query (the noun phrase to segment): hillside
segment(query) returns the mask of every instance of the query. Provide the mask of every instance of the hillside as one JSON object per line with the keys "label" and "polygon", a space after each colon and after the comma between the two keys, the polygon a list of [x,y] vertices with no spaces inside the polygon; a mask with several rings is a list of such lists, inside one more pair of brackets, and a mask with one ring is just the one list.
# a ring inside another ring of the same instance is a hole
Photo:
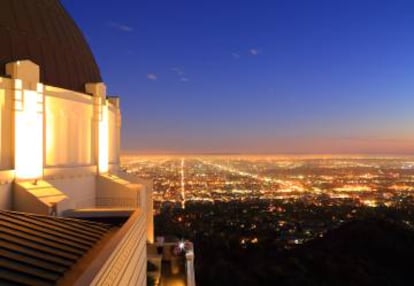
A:
{"label": "hillside", "polygon": [[[264,246],[250,251],[232,251],[228,248],[219,249],[218,245],[210,244],[209,253],[214,253],[207,259],[200,258],[202,263],[198,278],[198,285],[264,285],[395,285],[413,285],[414,281],[412,262],[414,258],[414,232],[405,226],[388,220],[372,219],[367,219],[348,223],[327,233],[324,237],[312,241],[296,249],[280,253]],[[210,263],[204,270],[205,263]],[[213,256],[217,260],[212,262]]]}

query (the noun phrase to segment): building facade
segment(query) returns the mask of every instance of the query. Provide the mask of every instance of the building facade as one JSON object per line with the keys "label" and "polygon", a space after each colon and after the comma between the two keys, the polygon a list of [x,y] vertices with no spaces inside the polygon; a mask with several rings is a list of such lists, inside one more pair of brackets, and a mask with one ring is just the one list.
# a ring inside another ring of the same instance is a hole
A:
{"label": "building facade", "polygon": [[94,58],[81,32],[58,0],[1,0],[0,6],[0,209],[51,216],[110,216],[123,211],[132,213],[121,233],[100,258],[104,263],[93,265],[93,271],[86,271],[72,284],[87,283],[93,285],[146,285],[146,242],[153,242],[152,183],[128,177],[119,171],[121,115],[119,97],[109,97]]}

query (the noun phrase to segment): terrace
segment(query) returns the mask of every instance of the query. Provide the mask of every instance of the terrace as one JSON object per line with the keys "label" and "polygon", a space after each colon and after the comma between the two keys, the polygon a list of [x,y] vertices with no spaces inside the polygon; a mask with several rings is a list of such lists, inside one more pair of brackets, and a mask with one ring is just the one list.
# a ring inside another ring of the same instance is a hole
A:
{"label": "terrace", "polygon": [[171,239],[164,241],[164,239],[159,239],[156,243],[147,245],[148,269],[148,277],[151,277],[154,281],[154,285],[169,286],[195,286],[194,271],[194,265],[193,267],[194,257],[193,246],[191,242],[184,242],[177,239]]}

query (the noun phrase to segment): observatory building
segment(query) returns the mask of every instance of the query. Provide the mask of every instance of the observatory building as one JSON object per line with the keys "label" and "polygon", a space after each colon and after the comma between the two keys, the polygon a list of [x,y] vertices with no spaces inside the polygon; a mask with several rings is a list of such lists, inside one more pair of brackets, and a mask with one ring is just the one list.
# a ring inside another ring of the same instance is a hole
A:
{"label": "observatory building", "polygon": [[[97,65],[88,45],[79,29],[58,0],[1,0],[0,5],[0,231],[2,243],[2,263],[0,267],[0,284],[75,285],[146,285],[146,242],[153,242],[152,183],[131,178],[119,171],[121,116],[119,98],[108,96]],[[107,221],[118,221],[108,225]]]}

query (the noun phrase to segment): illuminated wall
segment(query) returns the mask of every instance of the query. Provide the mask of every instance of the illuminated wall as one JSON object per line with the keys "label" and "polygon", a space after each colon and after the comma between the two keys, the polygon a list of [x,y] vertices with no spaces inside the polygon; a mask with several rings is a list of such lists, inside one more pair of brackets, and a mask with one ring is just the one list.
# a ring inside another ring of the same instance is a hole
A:
{"label": "illuminated wall", "polygon": [[41,178],[43,174],[43,105],[44,101],[43,94],[43,85],[39,83],[39,67],[30,61],[16,61],[18,62],[6,64],[6,71],[11,77],[11,86],[7,89],[11,90],[13,102],[12,107],[13,113],[12,120],[6,124],[12,124],[14,131],[14,164],[15,174],[17,179],[34,179]]}
{"label": "illuminated wall", "polygon": [[[138,209],[127,223],[128,230],[118,234],[119,244],[90,285],[146,285],[146,249],[147,239],[152,242],[152,236],[148,236],[148,213],[151,209],[152,220],[152,203],[144,193],[149,190],[142,184],[134,184],[113,175],[118,170],[121,121],[118,98],[107,98],[105,85],[101,83],[88,83],[85,87],[87,94],[44,85],[39,82],[39,67],[31,61],[26,60],[7,64],[5,69],[10,78],[0,78],[0,209],[10,209],[29,212],[48,214],[57,206],[57,215],[62,215],[66,210],[95,208],[100,206],[107,208],[125,207]],[[57,201],[51,201],[52,194]]]}
{"label": "illuminated wall", "polygon": [[1,136],[0,153],[0,170],[15,169],[17,179],[28,179],[41,178],[46,169],[82,168],[95,165],[100,173],[108,173],[110,164],[119,164],[119,145],[120,122],[119,100],[115,98],[108,99],[106,95],[106,86],[102,83],[94,83],[86,84],[86,89],[89,94],[85,94],[55,87],[43,86],[39,81],[39,67],[30,61],[22,61],[6,65],[12,79],[0,78],[0,132]]}
{"label": "illuminated wall", "polygon": [[152,179],[146,179],[138,178],[137,176],[129,174],[125,172],[117,174],[123,179],[143,187],[141,187],[141,208],[145,213],[147,241],[150,243],[154,243],[154,224],[153,203],[153,195],[152,197],[153,189],[153,183]]}
{"label": "illuminated wall", "polygon": [[119,156],[120,158],[119,149],[119,141],[120,135],[119,133],[121,129],[120,122],[120,117],[119,110],[117,104],[119,104],[119,100],[115,98],[115,104],[110,104],[108,110],[108,136],[109,134],[108,146],[109,164],[119,164]]}
{"label": "illuminated wall", "polygon": [[0,139],[0,170],[9,170],[14,168],[13,163],[13,125],[9,123],[14,121],[12,118],[13,101],[12,96],[12,92],[9,87],[11,86],[11,79],[6,79],[0,78]]}
{"label": "illuminated wall", "polygon": [[98,136],[99,140],[98,147],[99,152],[98,161],[98,167],[99,173],[107,173],[109,169],[109,148],[110,142],[109,144],[108,117],[108,104],[105,102],[101,104],[100,109],[98,128],[99,135]]}
{"label": "illuminated wall", "polygon": [[49,87],[45,90],[45,98],[46,144],[45,148],[46,156],[46,167],[72,167],[90,165],[95,164],[94,152],[93,123],[93,101],[91,96],[80,94],[62,89]]}
{"label": "illuminated wall", "polygon": [[117,135],[117,126],[116,118],[117,116],[115,108],[111,107],[108,110],[108,133],[109,137],[113,140],[109,140],[108,149],[108,162],[112,164],[114,163],[118,163],[118,159],[119,157],[117,153],[117,139],[116,141]]}
{"label": "illuminated wall", "polygon": [[[101,285],[126,286],[147,285],[146,277],[147,265],[147,258],[146,251],[147,243],[145,233],[145,217],[141,211],[137,210],[127,222],[123,225],[121,230],[115,235],[114,240],[120,241],[105,263],[95,276],[92,281],[82,280],[82,276],[79,285],[86,285],[97,286]],[[88,278],[85,274],[84,278]]]}
{"label": "illuminated wall", "polygon": [[15,169],[17,179],[30,179],[42,177],[45,168],[79,168],[87,166],[97,166],[99,173],[106,173],[109,169],[109,164],[119,164],[119,142],[120,116],[118,99],[107,99],[105,85],[101,83],[93,83],[85,85],[89,94],[85,94],[55,87],[45,86],[39,83],[39,67],[28,60],[9,64],[7,65],[13,79],[1,78],[0,85],[0,130],[2,137],[0,148],[0,169]]}
{"label": "illuminated wall", "polygon": [[[15,115],[15,165],[16,177],[20,179],[32,179],[41,178],[43,174],[43,95],[37,91],[21,89],[21,90],[15,89],[15,107],[14,111]],[[20,86],[22,83],[16,80],[16,86]]]}
{"label": "illuminated wall", "polygon": [[40,68],[31,61],[26,60],[7,64],[6,71],[11,78],[0,78],[0,186],[5,185],[0,188],[0,207],[5,209],[11,200],[11,184],[14,179],[23,180],[45,179],[49,181],[69,197],[62,204],[61,209],[95,207],[96,203],[96,174],[105,174],[118,168],[111,168],[119,163],[119,146],[120,122],[119,99],[106,97],[106,86],[102,83],[88,83],[85,87],[87,93],[80,93],[56,87],[48,86],[39,83]]}
{"label": "illuminated wall", "polygon": [[89,208],[94,208],[96,205],[96,176],[79,175],[74,177],[66,176],[61,178],[47,179],[48,182],[68,196],[68,198],[59,204],[59,209],[63,211],[68,209]]}
{"label": "illuminated wall", "polygon": [[96,139],[96,149],[95,153],[97,161],[98,171],[99,174],[104,174],[108,173],[109,169],[109,145],[112,144],[108,141],[114,140],[114,138],[110,138],[108,129],[110,124],[108,121],[109,117],[110,100],[106,97],[106,86],[102,83],[88,83],[85,87],[87,93],[91,94],[93,98],[94,112],[94,128],[95,132],[94,135]]}
{"label": "illuminated wall", "polygon": [[13,153],[13,125],[9,123],[14,122],[12,117],[13,101],[11,88],[12,80],[4,78],[0,78],[0,150],[0,209],[12,209],[12,190],[14,175]]}

